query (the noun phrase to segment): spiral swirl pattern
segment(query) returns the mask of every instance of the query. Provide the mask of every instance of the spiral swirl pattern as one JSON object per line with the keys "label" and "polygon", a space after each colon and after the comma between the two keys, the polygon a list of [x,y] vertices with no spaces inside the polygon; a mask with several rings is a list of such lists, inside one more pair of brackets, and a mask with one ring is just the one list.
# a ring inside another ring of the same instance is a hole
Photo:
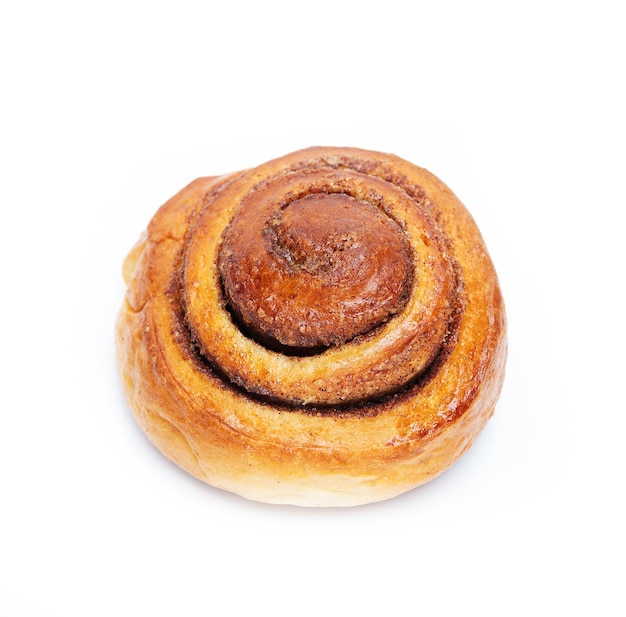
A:
{"label": "spiral swirl pattern", "polygon": [[256,500],[314,505],[347,505],[382,499],[404,492],[445,470],[468,447],[492,413],[501,386],[506,352],[504,310],[495,272],[474,221],[453,194],[433,175],[395,156],[348,148],[309,148],[234,175],[196,180],[161,208],[125,263],[128,294],[118,320],[118,353],[125,389],[137,420],[159,449],[196,477]]}

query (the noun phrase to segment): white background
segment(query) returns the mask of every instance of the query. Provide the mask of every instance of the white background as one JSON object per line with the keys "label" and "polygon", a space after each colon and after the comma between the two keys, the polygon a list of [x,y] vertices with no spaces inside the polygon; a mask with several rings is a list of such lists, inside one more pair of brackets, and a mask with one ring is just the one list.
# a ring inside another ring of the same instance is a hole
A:
{"label": "white background", "polygon": [[[624,273],[623,228],[626,125],[624,21],[617,1],[440,2],[124,2],[8,1],[0,7],[0,227],[1,231],[0,616],[28,616],[465,614],[498,615],[625,615],[624,453]],[[194,178],[241,169],[308,145],[346,145],[393,152],[438,174],[457,194],[477,219],[500,275],[510,325],[508,375],[496,414],[468,454],[439,480],[394,500],[361,508],[316,510],[256,504],[202,485],[174,467],[149,445],[131,418],[120,391],[114,359],[113,323],[124,294],[121,261],[159,205]]]}

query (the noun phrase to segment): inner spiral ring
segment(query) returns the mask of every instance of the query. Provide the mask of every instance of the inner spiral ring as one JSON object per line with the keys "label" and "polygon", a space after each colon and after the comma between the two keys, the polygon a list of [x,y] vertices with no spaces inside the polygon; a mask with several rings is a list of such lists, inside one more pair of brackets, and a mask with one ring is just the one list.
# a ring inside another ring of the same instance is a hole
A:
{"label": "inner spiral ring", "polygon": [[344,343],[381,325],[405,306],[409,296],[413,273],[409,243],[401,227],[379,208],[366,201],[360,201],[345,192],[313,192],[294,198],[278,207],[273,201],[250,200],[237,213],[225,233],[219,256],[219,269],[229,306],[242,325],[263,344],[290,353],[302,353]]}
{"label": "inner spiral ring", "polygon": [[[436,224],[423,206],[401,188],[381,178],[352,170],[324,168],[290,171],[251,187],[251,179],[243,176],[235,180],[211,200],[200,214],[186,249],[183,285],[187,323],[205,357],[233,382],[249,392],[292,404],[331,405],[365,400],[395,391],[424,370],[436,355],[445,338],[452,307],[454,281],[453,268]],[[340,341],[323,341],[328,347],[320,353],[301,356],[282,353],[265,345],[262,335],[258,340],[242,330],[231,312],[237,301],[223,291],[224,263],[229,263],[229,249],[240,241],[241,230],[256,229],[254,213],[270,221],[273,207],[278,214],[287,205],[312,195],[341,195],[361,203],[361,208],[370,208],[397,226],[401,237],[407,239],[405,249],[410,255],[410,271],[400,275],[403,291],[384,317],[356,328],[356,332]]]}

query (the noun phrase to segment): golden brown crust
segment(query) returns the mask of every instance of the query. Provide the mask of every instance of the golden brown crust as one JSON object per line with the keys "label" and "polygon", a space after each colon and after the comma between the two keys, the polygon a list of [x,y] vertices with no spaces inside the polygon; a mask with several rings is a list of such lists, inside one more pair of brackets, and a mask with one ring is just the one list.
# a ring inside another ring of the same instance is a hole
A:
{"label": "golden brown crust", "polygon": [[451,466],[471,444],[493,412],[503,379],[506,353],[505,313],[496,275],[479,232],[466,209],[445,185],[430,173],[392,155],[347,148],[309,148],[234,175],[196,180],[160,208],[124,265],[128,293],[117,322],[118,358],[124,386],[135,418],[156,446],[185,470],[208,483],[262,501],[308,505],[352,505],[390,498],[429,480]]}

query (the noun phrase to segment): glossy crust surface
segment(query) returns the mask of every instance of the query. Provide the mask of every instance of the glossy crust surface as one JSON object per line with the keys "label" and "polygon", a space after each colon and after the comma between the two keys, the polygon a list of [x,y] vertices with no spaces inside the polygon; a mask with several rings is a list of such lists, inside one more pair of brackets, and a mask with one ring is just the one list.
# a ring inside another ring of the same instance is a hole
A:
{"label": "glossy crust surface", "polygon": [[136,420],[157,448],[182,468],[207,483],[254,500],[312,506],[344,506],[386,500],[428,481],[449,468],[472,443],[492,414],[501,389],[506,356],[506,317],[496,274],[474,220],[452,192],[431,173],[395,156],[357,149],[317,147],[299,151],[237,174],[196,179],[160,208],[123,264],[128,289],[116,326],[118,361],[125,392]]}

